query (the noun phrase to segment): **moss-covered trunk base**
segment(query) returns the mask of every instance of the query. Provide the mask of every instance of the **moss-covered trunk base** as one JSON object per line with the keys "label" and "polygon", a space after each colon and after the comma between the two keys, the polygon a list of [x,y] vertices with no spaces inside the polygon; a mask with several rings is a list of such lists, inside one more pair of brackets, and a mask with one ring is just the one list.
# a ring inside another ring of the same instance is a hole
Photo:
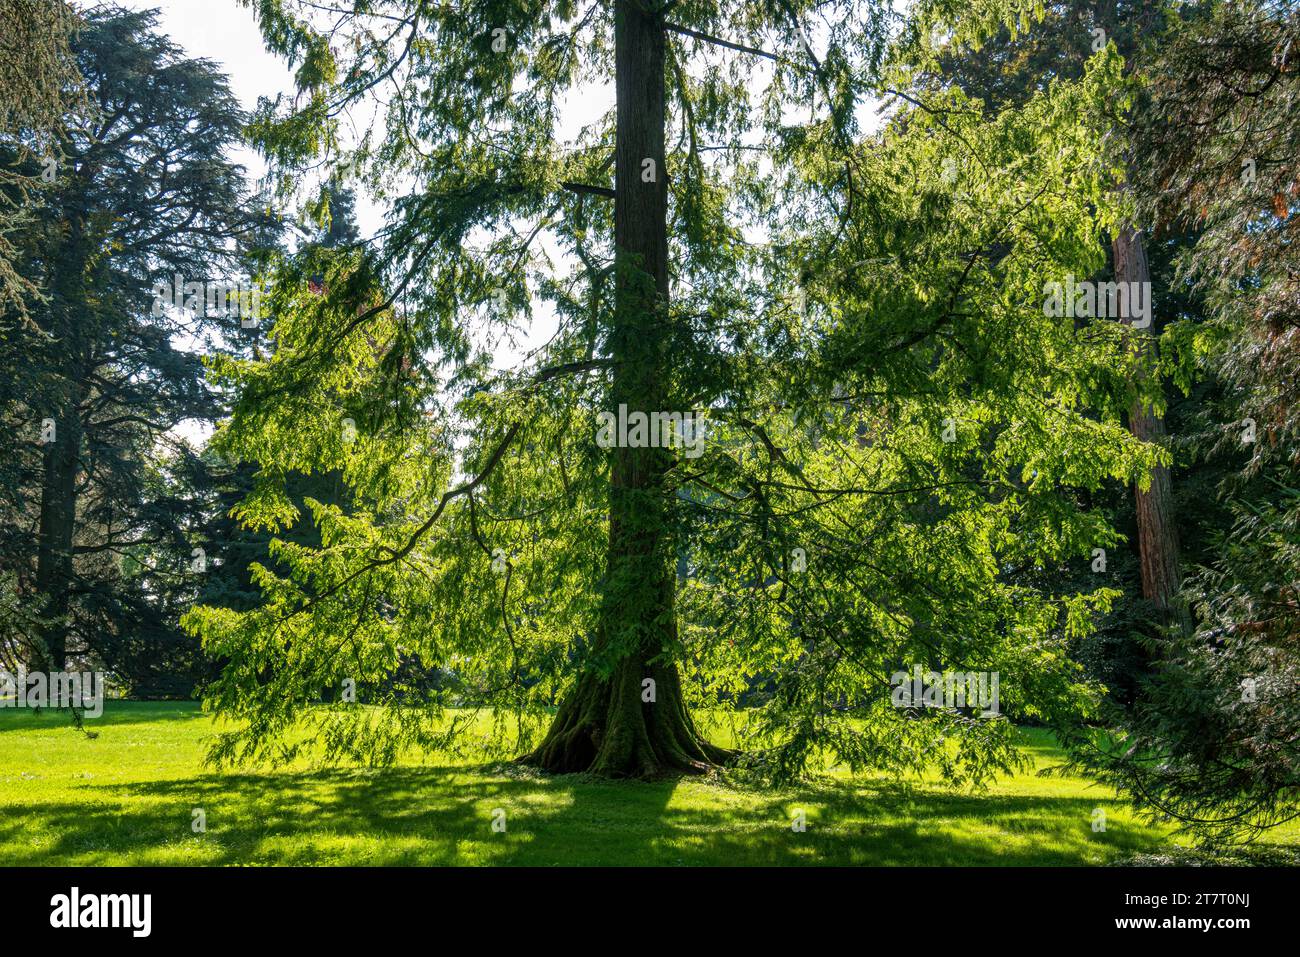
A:
{"label": "moss-covered trunk base", "polygon": [[609,777],[646,779],[683,774],[704,774],[726,763],[735,753],[708,743],[696,729],[684,705],[675,664],[645,664],[636,656],[623,659],[607,678],[591,672],[582,676],[559,710],[544,740],[535,750],[519,758],[519,762],[553,773],[588,773]]}

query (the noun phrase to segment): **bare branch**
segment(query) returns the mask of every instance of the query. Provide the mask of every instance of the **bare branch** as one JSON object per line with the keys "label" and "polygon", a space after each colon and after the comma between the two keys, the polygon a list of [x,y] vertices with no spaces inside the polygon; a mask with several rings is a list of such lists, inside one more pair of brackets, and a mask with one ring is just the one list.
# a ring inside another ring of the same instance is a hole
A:
{"label": "bare branch", "polygon": [[594,195],[611,198],[616,196],[615,190],[611,188],[586,184],[565,181],[560,184],[564,188],[576,193]]}
{"label": "bare branch", "polygon": [[773,60],[777,62],[788,63],[786,58],[758,48],[748,46],[730,41],[707,34],[670,22],[664,22],[664,29],[669,31],[715,45]]}

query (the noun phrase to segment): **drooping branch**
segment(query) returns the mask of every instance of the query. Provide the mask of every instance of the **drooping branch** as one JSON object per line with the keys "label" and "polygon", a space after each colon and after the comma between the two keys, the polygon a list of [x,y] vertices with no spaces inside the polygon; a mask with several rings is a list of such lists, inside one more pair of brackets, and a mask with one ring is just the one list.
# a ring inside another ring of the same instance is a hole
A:
{"label": "drooping branch", "polygon": [[387,553],[386,557],[374,559],[310,599],[306,604],[281,617],[282,621],[308,610],[342,589],[363,575],[379,568],[399,561],[409,554],[442,515],[448,505],[456,498],[470,494],[484,482],[499,463],[521,427],[521,423],[515,421],[495,448],[484,466],[474,478],[444,493],[432,514],[417,528],[403,545],[395,549],[388,546],[381,546],[379,550]]}
{"label": "drooping branch", "polygon": [[[444,493],[432,514],[417,528],[403,545],[397,548],[383,546],[379,549],[387,555],[369,562],[311,599],[304,605],[285,616],[282,620],[307,610],[340,590],[366,573],[399,561],[409,554],[442,515],[449,504],[458,497],[469,496],[472,502],[472,493],[485,481],[500,462],[522,426],[521,422],[514,422],[493,450],[485,464],[474,478]],[[531,380],[530,385],[536,385],[564,375],[606,367],[610,364],[606,359],[559,364],[542,369]]]}
{"label": "drooping branch", "polygon": [[[518,649],[510,619],[508,606],[511,582],[514,570],[514,564],[507,555],[504,559],[505,573],[500,604],[500,611],[504,630],[511,649],[513,675],[517,686],[521,679],[521,673]],[[474,496],[472,492],[467,495],[471,534],[482,551],[490,558],[495,560],[495,554],[480,532],[477,520]]]}
{"label": "drooping branch", "polygon": [[559,364],[543,368],[532,376],[530,384],[537,385],[567,375],[588,371],[612,368],[614,364],[613,360],[597,358]]}
{"label": "drooping branch", "polygon": [[559,184],[566,189],[579,194],[595,195],[610,198],[615,198],[616,193],[613,188],[573,182],[565,181]]}
{"label": "drooping branch", "polygon": [[786,58],[768,51],[727,40],[670,22],[665,21],[663,25],[665,30],[718,46],[788,64],[791,63]]}

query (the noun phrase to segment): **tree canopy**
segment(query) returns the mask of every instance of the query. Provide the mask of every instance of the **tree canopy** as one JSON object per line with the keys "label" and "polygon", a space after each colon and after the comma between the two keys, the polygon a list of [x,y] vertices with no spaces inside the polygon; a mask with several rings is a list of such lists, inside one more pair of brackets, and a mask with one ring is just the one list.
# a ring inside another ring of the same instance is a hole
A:
{"label": "tree canopy", "polygon": [[[1121,323],[1048,315],[1044,286],[1102,265],[1102,235],[1122,214],[1116,163],[1105,147],[1110,113],[1129,97],[1114,49],[1101,49],[1078,79],[1053,81],[1018,107],[988,116],[979,102],[925,78],[940,31],[971,41],[1030,14],[1011,5],[922,4],[909,21],[874,3],[480,4],[459,11],[422,3],[351,7],[325,22],[305,4],[256,4],[267,42],[294,62],[302,92],[293,104],[265,102],[251,128],[289,191],[323,158],[391,197],[393,213],[374,243],[280,264],[271,281],[272,351],[258,360],[222,359],[217,370],[239,398],[217,441],[224,455],[259,463],[255,490],[240,507],[244,522],[279,529],[297,518],[282,485],[288,471],[340,471],[352,507],[309,503],[322,546],[272,545],[286,571],[255,570],[265,603],[248,611],[197,607],[185,620],[228,664],[209,703],[245,722],[216,745],[217,759],[279,758],[319,744],[327,755],[387,759],[401,743],[443,744],[427,713],[465,696],[516,716],[501,747],[526,752],[554,701],[567,702],[531,759],[555,769],[639,773],[725,761],[684,720],[613,756],[623,699],[634,713],[760,705],[743,761],[771,776],[798,774],[821,748],[858,767],[941,765],[954,780],[979,779],[1015,760],[1005,716],[892,707],[890,675],[903,668],[1000,672],[1002,707],[1025,717],[1085,712],[1096,694],[1065,650],[1116,594],[1101,585],[1063,591],[1011,578],[1010,570],[1082,562],[1118,538],[1087,498],[1107,480],[1139,481],[1164,453],[1133,438],[1122,420],[1135,395],[1130,331]],[[597,412],[697,412],[707,424],[701,455],[687,449],[605,450],[597,443]],[[527,316],[553,315],[556,335],[512,369],[494,370],[485,341]],[[568,136],[563,104],[595,76],[617,89],[605,118]],[[381,104],[382,130],[345,150],[337,117],[372,96]],[[436,690],[387,680],[405,659],[452,668],[456,682]],[[633,26],[663,45],[648,65],[617,39]],[[370,708],[308,704],[351,681]],[[317,733],[286,745],[284,731],[309,714]],[[662,84],[662,106],[645,99],[637,81]],[[653,233],[655,186],[663,203],[661,241]],[[326,294],[312,293],[304,277],[323,269]]]}

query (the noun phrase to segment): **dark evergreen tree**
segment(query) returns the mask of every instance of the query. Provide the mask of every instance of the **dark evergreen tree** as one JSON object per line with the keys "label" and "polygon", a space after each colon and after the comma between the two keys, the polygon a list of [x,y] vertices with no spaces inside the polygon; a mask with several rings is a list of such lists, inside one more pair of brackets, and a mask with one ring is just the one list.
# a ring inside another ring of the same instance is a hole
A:
{"label": "dark evergreen tree", "polygon": [[[238,140],[244,119],[223,77],[206,61],[188,59],[156,30],[156,13],[127,11],[108,6],[88,12],[71,48],[96,108],[89,121],[70,115],[57,133],[61,153],[54,182],[35,196],[28,225],[14,235],[24,274],[41,292],[27,303],[32,322],[6,341],[6,357],[30,368],[23,395],[10,395],[4,409],[6,431],[25,437],[14,489],[5,517],[3,551],[16,578],[17,597],[31,612],[32,628],[8,635],[13,657],[49,669],[61,669],[68,656],[96,652],[175,613],[157,590],[128,582],[128,563],[142,559],[144,550],[168,547],[171,565],[153,570],[164,581],[191,575],[191,518],[158,479],[158,455],[177,425],[187,420],[212,421],[222,410],[205,382],[202,353],[241,333],[239,314],[210,315],[209,290],[240,286],[238,248],[253,226],[240,168],[223,157],[226,149]],[[199,288],[179,290],[190,309],[160,303],[157,291],[178,278]]]}
{"label": "dark evergreen tree", "polygon": [[1179,322],[1166,333],[1185,383],[1194,373],[1215,384],[1188,423],[1231,518],[1207,535],[1188,588],[1200,621],[1194,634],[1173,634],[1154,643],[1160,666],[1130,718],[1112,736],[1086,739],[1081,753],[1085,765],[1120,787],[1155,815],[1168,815],[1210,836],[1249,834],[1292,818],[1300,780],[1300,594],[1300,494],[1295,477],[1300,457],[1300,308],[1297,230],[1300,183],[1294,160],[1300,153],[1300,116],[1293,107],[1300,85],[1300,12],[1293,3],[1214,1],[1185,5],[1155,43],[1149,95],[1137,118],[1145,151],[1137,184],[1150,220],[1175,233],[1195,230],[1197,239],[1178,254],[1179,277],[1192,284],[1211,309],[1208,323]]}

